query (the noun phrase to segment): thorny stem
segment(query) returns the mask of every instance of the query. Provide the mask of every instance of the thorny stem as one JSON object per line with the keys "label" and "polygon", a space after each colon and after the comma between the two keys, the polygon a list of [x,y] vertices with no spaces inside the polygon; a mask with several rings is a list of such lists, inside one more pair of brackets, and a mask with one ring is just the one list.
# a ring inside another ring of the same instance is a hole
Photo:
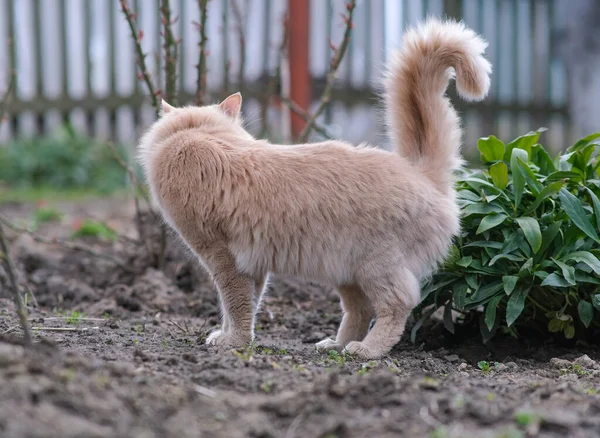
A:
{"label": "thorny stem", "polygon": [[17,310],[17,312],[23,331],[24,340],[27,345],[31,345],[32,338],[27,317],[27,312],[17,283],[15,270],[9,252],[8,244],[4,233],[4,229],[0,221],[0,254],[3,264],[5,265],[10,285]]}
{"label": "thorny stem", "polygon": [[231,64],[229,58],[229,40],[228,17],[228,9],[226,5],[223,9],[221,26],[223,47],[223,60],[224,64],[223,85],[223,90],[225,95],[222,97],[227,97],[229,90],[229,76]]}
{"label": "thorny stem", "polygon": [[172,30],[172,25],[177,19],[172,20],[171,13],[170,0],[161,0],[161,18],[163,26],[164,38],[165,64],[165,97],[168,102],[174,105],[177,105],[177,94],[176,90],[177,74],[177,42],[174,37]]}
{"label": "thorny stem", "polygon": [[[307,112],[299,105],[295,102],[287,98],[282,97],[281,99],[283,103],[289,107],[293,111],[301,117],[307,122],[313,117]],[[332,137],[327,131],[325,127],[320,125],[315,120],[313,123],[313,129],[327,139],[331,139]]]}
{"label": "thorny stem", "polygon": [[137,64],[140,71],[139,78],[144,80],[150,95],[152,106],[154,108],[157,118],[160,113],[160,103],[158,99],[159,91],[154,89],[153,82],[151,75],[147,68],[145,61],[147,55],[142,51],[141,41],[143,37],[143,32],[138,30],[136,26],[136,17],[135,13],[131,12],[130,8],[126,0],[120,0],[121,9],[128,23],[134,42],[137,58]]}
{"label": "thorny stem", "polygon": [[46,238],[27,229],[19,227],[7,219],[0,215],[0,223],[2,223],[8,228],[17,233],[30,235],[35,241],[50,245],[57,245],[66,249],[82,252],[94,257],[112,262],[128,273],[135,273],[135,271],[131,268],[122,260],[109,254],[98,252],[87,246],[54,238]]}
{"label": "thorny stem", "polygon": [[[244,78],[246,59],[246,28],[244,20],[244,15],[239,3],[240,0],[231,0],[232,10],[238,29],[239,54],[238,56],[239,60],[238,81],[239,92],[243,95],[245,83]],[[248,13],[249,7],[249,0],[246,0],[244,12]]]}
{"label": "thorny stem", "polygon": [[197,81],[196,100],[196,104],[200,106],[206,104],[207,75],[206,58],[207,56],[206,47],[208,39],[206,32],[207,10],[207,5],[209,0],[198,0],[198,5],[200,12],[200,21],[197,25],[200,32],[199,52],[199,61],[197,65]]}
{"label": "thorny stem", "polygon": [[322,113],[330,102],[334,82],[337,71],[345,54],[350,41],[352,30],[354,26],[353,19],[353,13],[356,6],[356,0],[351,0],[345,5],[348,12],[344,19],[346,25],[342,42],[336,49],[330,63],[330,69],[327,75],[325,88],[319,100],[319,104],[317,108],[299,136],[299,140],[302,144],[307,141],[317,119]]}
{"label": "thorny stem", "polygon": [[262,124],[260,137],[264,137],[267,133],[268,129],[267,122],[269,103],[271,98],[276,94],[282,95],[281,93],[277,93],[277,88],[281,86],[281,64],[286,56],[289,34],[289,27],[288,23],[289,18],[286,11],[283,18],[283,36],[277,52],[278,56],[277,58],[276,69],[274,73],[269,79],[267,84],[266,91],[262,99],[261,110],[261,122]]}
{"label": "thorny stem", "polygon": [[144,245],[148,254],[151,255],[152,253],[149,243],[145,235],[143,219],[138,194],[145,200],[149,212],[156,218],[156,214],[152,209],[150,200],[144,191],[142,186],[136,176],[134,171],[119,154],[115,146],[112,142],[107,143],[107,144],[112,153],[115,160],[128,174],[131,183],[133,187],[136,219],[136,223],[138,231],[138,241],[135,243]]}

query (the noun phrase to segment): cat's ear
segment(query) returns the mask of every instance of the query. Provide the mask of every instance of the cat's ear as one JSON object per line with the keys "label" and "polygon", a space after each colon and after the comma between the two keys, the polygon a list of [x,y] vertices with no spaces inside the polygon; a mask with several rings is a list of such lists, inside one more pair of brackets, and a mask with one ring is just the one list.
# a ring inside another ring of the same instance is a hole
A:
{"label": "cat's ear", "polygon": [[161,100],[160,111],[160,113],[159,111],[161,117],[166,114],[174,110],[174,107],[169,104],[164,100]]}
{"label": "cat's ear", "polygon": [[242,101],[242,97],[240,92],[228,96],[224,101],[219,104],[219,108],[226,114],[230,117],[234,119],[238,117],[241,111]]}

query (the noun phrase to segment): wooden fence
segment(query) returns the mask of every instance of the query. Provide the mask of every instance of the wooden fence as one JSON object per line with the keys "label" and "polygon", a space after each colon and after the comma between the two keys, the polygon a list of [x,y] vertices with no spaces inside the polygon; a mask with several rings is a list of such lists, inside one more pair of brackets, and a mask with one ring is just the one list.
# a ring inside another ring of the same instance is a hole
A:
{"label": "wooden fence", "polygon": [[[465,122],[466,142],[472,144],[478,136],[494,133],[505,139],[541,126],[550,128],[546,139],[556,150],[571,140],[568,115],[567,76],[563,64],[552,50],[553,33],[562,26],[562,15],[556,13],[556,0],[359,0],[355,14],[356,22],[348,54],[340,69],[332,104],[321,119],[334,135],[353,141],[370,141],[386,145],[376,93],[383,64],[390,49],[398,46],[403,30],[428,15],[461,17],[468,25],[484,35],[490,43],[488,55],[494,65],[493,86],[489,99],[480,104],[466,104],[455,99]],[[147,126],[153,118],[143,84],[138,81],[131,37],[117,0],[0,0],[0,41],[7,41],[9,34],[15,34],[14,50],[0,50],[0,91],[6,86],[8,69],[14,66],[18,73],[16,98],[10,105],[8,118],[0,127],[0,142],[16,136],[48,133],[66,120],[91,135],[133,143],[141,128]],[[245,108],[251,130],[258,131],[261,95],[271,74],[275,70],[283,31],[282,20],[288,0],[210,0],[208,11],[208,88],[213,99],[220,96],[226,88],[232,92],[243,79],[247,104]],[[345,7],[343,0],[310,0],[310,66],[315,97],[322,88],[331,53],[328,42],[341,40],[343,25],[340,15]],[[199,32],[192,22],[200,20],[197,0],[170,0],[178,20],[174,26],[177,37],[181,37],[178,87],[184,101],[195,93]],[[137,12],[139,27],[144,30],[143,47],[155,79],[161,80],[159,0],[130,0],[131,7]],[[281,114],[272,107],[269,112],[271,134],[276,138]],[[238,23],[232,11],[232,1],[242,8],[243,23]],[[245,31],[245,52],[240,51],[239,28]]]}

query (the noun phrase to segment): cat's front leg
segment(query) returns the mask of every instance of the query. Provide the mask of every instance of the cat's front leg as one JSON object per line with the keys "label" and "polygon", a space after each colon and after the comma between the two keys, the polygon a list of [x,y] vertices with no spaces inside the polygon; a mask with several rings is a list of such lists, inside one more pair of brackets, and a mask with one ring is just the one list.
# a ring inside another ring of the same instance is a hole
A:
{"label": "cat's front leg", "polygon": [[208,337],[206,344],[227,347],[241,347],[253,342],[253,318],[254,308],[253,301],[255,293],[255,282],[251,277],[238,271],[235,260],[226,247],[220,246],[202,249],[199,253],[212,276],[219,292],[223,315],[222,329],[213,331]]}

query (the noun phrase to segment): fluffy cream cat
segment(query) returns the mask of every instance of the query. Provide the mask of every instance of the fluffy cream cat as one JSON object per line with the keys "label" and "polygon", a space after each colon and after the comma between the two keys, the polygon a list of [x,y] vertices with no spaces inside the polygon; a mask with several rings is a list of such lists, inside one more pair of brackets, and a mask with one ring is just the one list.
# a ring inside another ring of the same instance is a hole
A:
{"label": "fluffy cream cat", "polygon": [[[254,319],[269,273],[298,276],[337,286],[344,314],[335,340],[327,338],[316,345],[319,350],[344,350],[363,359],[383,357],[399,341],[410,313],[419,300],[420,282],[443,260],[459,227],[459,213],[453,187],[453,170],[460,166],[461,131],[457,114],[444,94],[454,69],[458,91],[464,99],[483,99],[489,90],[491,66],[482,55],[487,43],[461,23],[430,20],[405,34],[402,46],[389,65],[385,86],[389,124],[397,154],[364,145],[356,147],[340,141],[295,145],[274,145],[254,138],[242,127],[240,94],[234,94],[216,106],[174,108],[163,101],[163,115],[140,140],[139,153],[153,198],[168,224],[175,229],[211,274],[219,290],[223,312],[222,328],[211,333],[206,343],[238,348],[253,341]],[[377,319],[369,332],[370,320]]]}

